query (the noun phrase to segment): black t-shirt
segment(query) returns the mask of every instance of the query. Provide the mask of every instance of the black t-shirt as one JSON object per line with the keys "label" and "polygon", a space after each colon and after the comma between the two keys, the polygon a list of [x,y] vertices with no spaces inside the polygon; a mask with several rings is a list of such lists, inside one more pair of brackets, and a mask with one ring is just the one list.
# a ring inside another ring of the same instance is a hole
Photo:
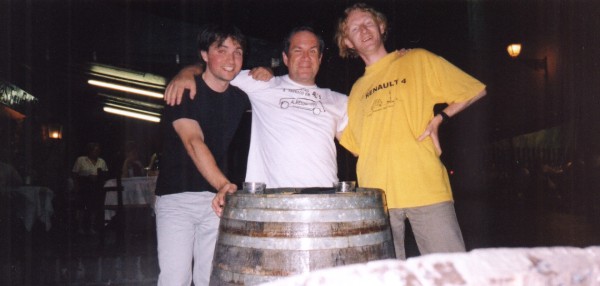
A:
{"label": "black t-shirt", "polygon": [[160,172],[157,180],[156,195],[164,195],[185,192],[216,191],[204,178],[198,170],[187,152],[180,138],[177,134],[172,124],[176,120],[183,118],[193,119],[199,123],[204,135],[204,141],[214,157],[217,164],[223,173],[227,174],[226,166],[228,149],[245,111],[252,107],[246,94],[238,88],[230,85],[226,91],[221,93],[216,92],[209,88],[201,77],[196,78],[197,93],[193,101],[189,97],[189,91],[185,91],[181,104],[174,106],[165,106],[162,117],[163,147],[161,158]]}

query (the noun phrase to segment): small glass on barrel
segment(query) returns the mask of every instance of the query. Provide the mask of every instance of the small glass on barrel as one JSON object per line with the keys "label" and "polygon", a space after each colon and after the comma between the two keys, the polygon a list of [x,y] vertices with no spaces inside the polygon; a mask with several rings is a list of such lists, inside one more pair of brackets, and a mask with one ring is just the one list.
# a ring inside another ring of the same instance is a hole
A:
{"label": "small glass on barrel", "polygon": [[336,193],[342,193],[355,192],[356,182],[354,181],[339,181],[341,182],[336,182],[333,184],[335,189]]}

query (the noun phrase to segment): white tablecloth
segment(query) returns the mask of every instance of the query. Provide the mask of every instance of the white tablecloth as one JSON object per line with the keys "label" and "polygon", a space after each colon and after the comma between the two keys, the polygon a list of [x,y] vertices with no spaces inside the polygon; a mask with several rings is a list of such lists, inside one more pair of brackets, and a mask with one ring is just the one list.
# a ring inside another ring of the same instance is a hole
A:
{"label": "white tablecloth", "polygon": [[323,269],[278,280],[260,285],[267,286],[327,286],[331,285],[360,286],[435,285],[517,286],[546,285],[600,285],[600,247],[595,246],[584,248],[565,247],[515,248],[500,248],[478,249],[465,253],[432,254],[410,258],[406,261],[396,260],[383,260]]}
{"label": "white tablecloth", "polygon": [[[123,206],[142,206],[147,205],[151,207],[154,207],[155,196],[156,176],[151,176],[147,177],[136,177],[124,178],[120,181],[123,187]],[[105,205],[110,206],[116,206],[118,202],[116,191],[106,192]],[[116,187],[116,179],[111,179],[105,183],[104,187]],[[108,219],[115,215],[114,211],[107,210],[104,216]]]}
{"label": "white tablecloth", "polygon": [[15,214],[22,220],[27,231],[31,231],[35,221],[37,220],[43,223],[47,232],[52,227],[51,217],[54,212],[52,202],[54,195],[53,191],[47,187],[37,186],[20,186],[22,187],[15,188],[11,190],[11,195],[16,205],[12,207],[16,207]]}

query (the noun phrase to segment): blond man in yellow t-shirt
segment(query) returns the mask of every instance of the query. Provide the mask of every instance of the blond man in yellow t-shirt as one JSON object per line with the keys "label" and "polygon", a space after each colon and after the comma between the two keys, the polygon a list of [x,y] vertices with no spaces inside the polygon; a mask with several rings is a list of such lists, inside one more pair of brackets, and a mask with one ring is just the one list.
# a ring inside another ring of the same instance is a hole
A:
{"label": "blond man in yellow t-shirt", "polygon": [[[341,144],[359,157],[357,165],[358,183],[363,187],[381,188],[385,191],[396,252],[396,257],[406,259],[404,245],[405,220],[409,218],[421,254],[466,251],[456,216],[447,171],[439,158],[441,151],[438,136],[438,126],[486,94],[485,85],[475,79],[440,57],[422,49],[414,49],[405,54],[399,53],[388,53],[384,46],[387,22],[383,14],[364,4],[356,4],[345,10],[345,18],[340,20],[336,37],[341,57],[359,57],[366,63],[365,74],[353,85],[348,104],[349,123],[341,138]],[[440,115],[433,115],[433,106],[439,103],[449,103]]]}

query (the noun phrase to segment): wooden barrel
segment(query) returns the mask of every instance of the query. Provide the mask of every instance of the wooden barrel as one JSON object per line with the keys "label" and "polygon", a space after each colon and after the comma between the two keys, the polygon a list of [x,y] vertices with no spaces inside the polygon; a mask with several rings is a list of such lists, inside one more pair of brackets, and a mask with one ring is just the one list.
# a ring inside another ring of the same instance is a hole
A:
{"label": "wooden barrel", "polygon": [[240,192],[228,196],[220,224],[219,236],[216,244],[210,285],[254,285],[296,274],[308,272],[319,269],[391,258],[395,257],[384,195],[381,190],[357,188],[357,192],[347,193],[321,192],[305,192],[294,189],[269,189],[263,194],[245,194]]}

